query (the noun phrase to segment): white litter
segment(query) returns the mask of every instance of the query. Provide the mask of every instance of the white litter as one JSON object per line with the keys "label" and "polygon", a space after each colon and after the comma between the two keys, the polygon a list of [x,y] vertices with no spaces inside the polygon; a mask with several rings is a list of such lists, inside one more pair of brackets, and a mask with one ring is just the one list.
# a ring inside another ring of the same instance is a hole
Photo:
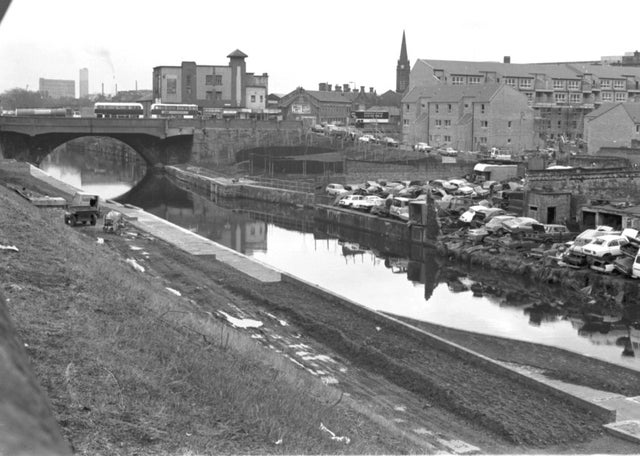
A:
{"label": "white litter", "polygon": [[234,327],[245,328],[258,328],[262,326],[263,322],[251,319],[239,319],[231,316],[223,311],[218,312],[223,315]]}
{"label": "white litter", "polygon": [[102,238],[98,237],[96,242],[98,243],[96,244],[104,244],[104,238]]}
{"label": "white litter", "polygon": [[14,245],[0,245],[0,250],[6,250],[19,251],[17,247]]}
{"label": "white litter", "polygon": [[331,440],[339,441],[348,444],[350,443],[350,438],[349,438],[345,436],[336,436],[335,433],[330,430],[322,423],[320,425],[320,430],[327,432],[331,436]]}
{"label": "white litter", "polygon": [[136,251],[142,250],[142,248],[137,246],[131,245],[130,244],[130,249]]}
{"label": "white litter", "polygon": [[179,291],[169,287],[165,287],[168,291],[176,295],[177,296],[181,296],[181,293]]}
{"label": "white litter", "polygon": [[135,259],[126,259],[125,261],[129,264],[136,270],[140,272],[145,272],[145,268],[139,264],[137,262]]}

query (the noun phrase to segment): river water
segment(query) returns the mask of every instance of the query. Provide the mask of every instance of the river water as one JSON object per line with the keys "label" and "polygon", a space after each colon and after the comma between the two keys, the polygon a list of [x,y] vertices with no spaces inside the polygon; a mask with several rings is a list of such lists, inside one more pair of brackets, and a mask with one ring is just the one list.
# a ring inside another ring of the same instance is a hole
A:
{"label": "river water", "polygon": [[[317,225],[307,211],[241,201],[213,201],[180,188],[163,175],[149,175],[144,178],[144,166],[140,163],[101,162],[99,168],[87,166],[82,155],[56,152],[48,157],[41,166],[49,174],[79,188],[132,204],[269,265],[336,293],[365,306],[391,314],[465,330],[554,346],[640,370],[640,349],[636,348],[636,356],[623,355],[624,347],[638,340],[633,329],[607,321],[617,319],[616,315],[601,315],[597,329],[587,329],[583,318],[573,317],[554,312],[541,314],[500,298],[488,296],[477,297],[466,287],[474,282],[464,275],[453,280],[443,274],[433,252],[424,252],[417,258],[410,258],[408,246],[394,246],[382,240]],[[538,286],[522,282],[523,290]]]}

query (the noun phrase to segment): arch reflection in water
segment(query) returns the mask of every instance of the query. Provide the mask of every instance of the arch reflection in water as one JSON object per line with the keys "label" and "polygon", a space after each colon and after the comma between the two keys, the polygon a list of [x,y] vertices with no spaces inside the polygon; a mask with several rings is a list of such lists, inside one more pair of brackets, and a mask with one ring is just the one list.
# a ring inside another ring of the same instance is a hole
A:
{"label": "arch reflection in water", "polygon": [[141,181],[148,169],[143,161],[130,147],[111,138],[85,137],[70,141],[58,147],[42,161],[39,167],[54,177],[76,187],[91,193],[95,193],[106,199],[114,198],[125,193]]}
{"label": "arch reflection in water", "polygon": [[[480,271],[449,263],[431,250],[418,248],[414,245],[390,242],[375,235],[346,229],[314,220],[312,210],[297,209],[243,200],[219,200],[215,203],[204,197],[175,187],[164,177],[156,176],[147,180],[163,192],[141,189],[137,195],[157,195],[146,202],[141,200],[127,201],[175,223],[307,281],[317,284],[370,308],[396,315],[464,330],[550,345],[638,368],[637,357],[621,356],[624,349],[619,338],[612,344],[599,343],[583,315],[626,324],[620,315],[611,314],[571,291],[565,291],[490,271]],[[162,192],[167,194],[169,203],[162,203],[155,197]]]}

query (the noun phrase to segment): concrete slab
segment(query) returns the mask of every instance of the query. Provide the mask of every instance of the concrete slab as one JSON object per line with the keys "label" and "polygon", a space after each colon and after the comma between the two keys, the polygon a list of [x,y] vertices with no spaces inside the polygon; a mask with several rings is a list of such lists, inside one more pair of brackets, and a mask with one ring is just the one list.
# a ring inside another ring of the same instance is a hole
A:
{"label": "concrete slab", "polygon": [[609,433],[634,442],[640,443],[640,420],[628,420],[626,421],[620,421],[604,425],[605,428]]}

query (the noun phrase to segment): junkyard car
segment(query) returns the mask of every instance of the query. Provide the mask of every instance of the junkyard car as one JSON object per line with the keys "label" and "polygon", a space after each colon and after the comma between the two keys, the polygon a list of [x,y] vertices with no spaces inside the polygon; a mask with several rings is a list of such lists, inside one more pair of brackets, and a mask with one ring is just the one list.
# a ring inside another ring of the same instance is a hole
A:
{"label": "junkyard car", "polygon": [[629,243],[628,239],[624,236],[620,235],[604,235],[593,240],[588,244],[583,247],[583,253],[592,257],[608,259],[622,255],[621,246]]}

